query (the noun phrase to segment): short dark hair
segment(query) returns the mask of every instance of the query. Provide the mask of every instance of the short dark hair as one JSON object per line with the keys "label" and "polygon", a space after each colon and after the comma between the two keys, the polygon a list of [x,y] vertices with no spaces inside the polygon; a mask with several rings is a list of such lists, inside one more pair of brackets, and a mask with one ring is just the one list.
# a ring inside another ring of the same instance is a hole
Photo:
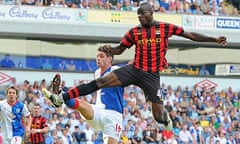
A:
{"label": "short dark hair", "polygon": [[35,103],[34,106],[39,106],[41,109],[41,105],[39,103]]}
{"label": "short dark hair", "polygon": [[153,12],[153,7],[150,3],[146,2],[142,2],[144,3],[140,3],[139,7],[137,12],[140,13],[138,12],[144,11],[148,11]]}
{"label": "short dark hair", "polygon": [[104,49],[104,46],[100,46],[98,49],[98,51],[103,52],[108,56],[106,57],[112,57],[113,59],[113,54],[110,52]]}
{"label": "short dark hair", "polygon": [[12,89],[16,91],[16,95],[18,95],[18,89],[16,87],[12,86],[8,88],[7,87],[6,94],[8,94],[8,92],[11,88]]}

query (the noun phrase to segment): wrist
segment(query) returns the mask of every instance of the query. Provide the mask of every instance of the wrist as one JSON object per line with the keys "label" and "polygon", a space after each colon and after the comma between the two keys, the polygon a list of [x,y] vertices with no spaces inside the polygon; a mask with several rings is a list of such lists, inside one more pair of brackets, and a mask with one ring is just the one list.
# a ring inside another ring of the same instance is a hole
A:
{"label": "wrist", "polygon": [[41,129],[37,129],[37,132],[40,133],[41,133]]}

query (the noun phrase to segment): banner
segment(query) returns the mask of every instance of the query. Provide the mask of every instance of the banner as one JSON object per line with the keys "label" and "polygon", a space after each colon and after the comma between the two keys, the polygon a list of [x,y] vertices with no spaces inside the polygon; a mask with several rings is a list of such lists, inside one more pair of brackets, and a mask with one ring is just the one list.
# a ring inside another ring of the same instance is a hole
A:
{"label": "banner", "polygon": [[240,64],[217,64],[215,70],[215,75],[240,75]]}
{"label": "banner", "polygon": [[0,14],[0,21],[14,21],[26,23],[24,22],[29,22],[46,23],[44,22],[51,23],[57,23],[59,24],[64,23],[73,24],[86,23],[87,15],[87,11],[83,9],[60,8],[48,7],[43,7],[23,6],[11,6],[1,5]]}
{"label": "banner", "polygon": [[217,18],[216,21],[217,21],[216,26],[216,28],[221,29],[240,29],[240,18]]}
{"label": "banner", "polygon": [[118,24],[131,25],[135,25],[139,23],[138,21],[136,12],[127,12],[115,11],[111,11],[93,10],[88,10],[88,13],[87,18],[88,16],[87,22],[90,23],[97,23],[102,24],[100,23],[111,24]]}
{"label": "banner", "polygon": [[[102,23],[109,24],[128,25],[135,25],[139,24],[138,18],[136,12],[115,11],[110,11],[92,10],[88,10],[88,13],[87,18],[88,18],[87,22],[92,23],[96,23],[100,24]],[[182,25],[181,19],[182,19],[180,15],[176,15],[164,14],[154,13],[154,19],[158,21],[168,22],[169,23],[173,23],[180,26]]]}
{"label": "banner", "polygon": [[182,22],[183,27],[197,28],[208,29],[214,29],[215,27],[215,17],[211,16],[201,16],[187,15],[183,15],[182,18],[183,19]]}

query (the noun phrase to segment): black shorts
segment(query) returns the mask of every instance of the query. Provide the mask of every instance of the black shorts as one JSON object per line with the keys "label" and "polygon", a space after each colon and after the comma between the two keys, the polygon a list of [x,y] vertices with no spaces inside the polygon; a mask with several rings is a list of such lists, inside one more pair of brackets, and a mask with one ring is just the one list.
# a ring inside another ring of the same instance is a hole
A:
{"label": "black shorts", "polygon": [[160,95],[161,97],[160,88],[160,76],[159,72],[154,73],[146,72],[140,69],[136,69],[133,65],[127,65],[125,66],[120,68],[114,71],[120,81],[122,82],[122,86],[124,86],[124,87],[132,84],[135,85],[139,86],[144,92],[146,99],[156,103],[160,103]]}

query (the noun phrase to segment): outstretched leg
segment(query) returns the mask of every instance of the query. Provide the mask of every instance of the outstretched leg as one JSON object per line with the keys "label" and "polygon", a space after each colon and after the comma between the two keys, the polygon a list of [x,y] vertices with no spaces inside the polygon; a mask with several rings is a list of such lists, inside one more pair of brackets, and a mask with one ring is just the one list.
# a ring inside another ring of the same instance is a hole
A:
{"label": "outstretched leg", "polygon": [[53,83],[53,94],[52,94],[48,91],[45,89],[42,90],[45,97],[47,98],[57,107],[61,106],[62,103],[70,99],[76,98],[80,96],[84,96],[96,91],[101,88],[105,87],[109,87],[120,86],[122,85],[121,81],[120,81],[115,73],[112,72],[110,73],[104,77],[94,80],[86,84],[82,84],[69,90],[65,93],[58,93],[59,85],[59,80],[61,80],[60,75],[58,74],[54,77],[53,82],[57,82],[55,83]]}
{"label": "outstretched leg", "polygon": [[66,93],[64,93],[62,98],[63,98],[64,101],[81,96],[84,96],[96,91],[101,88],[107,87],[111,87],[120,86],[122,85],[121,81],[120,81],[115,73],[112,72],[107,75],[103,77],[101,77],[86,84],[83,84],[78,86],[71,89]]}

